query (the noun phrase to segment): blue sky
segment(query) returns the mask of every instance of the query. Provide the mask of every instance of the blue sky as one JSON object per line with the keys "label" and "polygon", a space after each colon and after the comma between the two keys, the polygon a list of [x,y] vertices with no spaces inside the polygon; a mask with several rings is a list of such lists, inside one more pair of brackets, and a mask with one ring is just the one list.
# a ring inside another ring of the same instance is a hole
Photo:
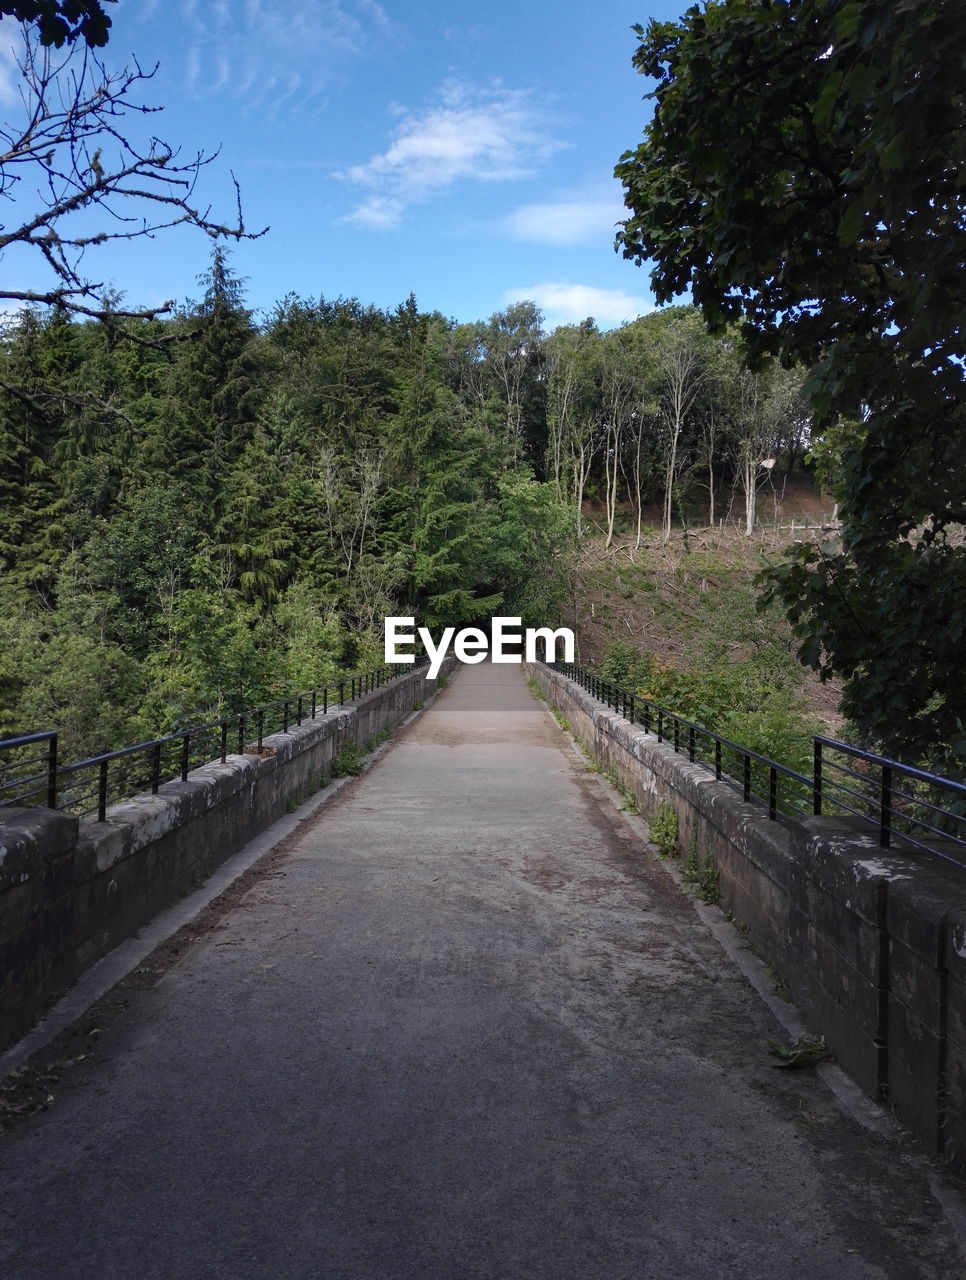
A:
{"label": "blue sky", "polygon": [[[222,150],[205,173],[198,198],[228,219],[234,206],[230,172],[239,180],[248,227],[271,226],[267,236],[233,250],[232,269],[245,278],[248,304],[260,312],[291,291],[308,298],[347,296],[391,308],[414,292],[421,307],[463,321],[485,318],[518,298],[535,299],[551,326],[594,315],[603,328],[631,319],[652,306],[646,273],[613,252],[614,224],[622,215],[621,191],[611,172],[621,152],[637,144],[650,107],[642,99],[650,86],[631,66],[634,22],[676,17],[686,5],[599,0],[565,3],[371,0],[124,0],[112,9],[114,24],[107,61],[160,65],[143,98],[165,109],[150,122],[161,138],[180,145],[183,153]],[[197,277],[208,261],[205,237],[181,230],[119,249],[99,249],[89,268],[141,305],[198,296]]]}

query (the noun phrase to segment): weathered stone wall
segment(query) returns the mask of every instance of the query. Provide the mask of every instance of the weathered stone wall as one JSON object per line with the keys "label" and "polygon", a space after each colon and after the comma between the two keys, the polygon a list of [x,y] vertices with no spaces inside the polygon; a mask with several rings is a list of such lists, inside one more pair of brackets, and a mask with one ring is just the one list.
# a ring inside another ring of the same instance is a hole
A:
{"label": "weathered stone wall", "polygon": [[156,796],[147,795],[110,807],[104,823],[83,821],[43,808],[0,809],[0,1050],[17,1040],[53,1000],[69,988],[80,973],[159,912],[200,883],[217,866],[281,816],[326,783],[333,758],[351,744],[362,750],[384,729],[392,729],[436,690],[421,668],[344,706],[264,739],[262,754],[233,755],[190,772],[187,780],[163,784]]}
{"label": "weathered stone wall", "polygon": [[884,1102],[928,1147],[960,1172],[966,1172],[966,872],[930,854],[888,852],[846,820],[831,818],[771,821],[759,806],[745,803],[734,788],[600,703],[573,681],[537,663],[528,671],[602,769],[615,775],[646,815],[670,804],[678,818],[678,854],[716,868],[721,907],[746,931],[754,948],[784,982],[813,1030],[823,1034],[842,1067],[870,1094]]}

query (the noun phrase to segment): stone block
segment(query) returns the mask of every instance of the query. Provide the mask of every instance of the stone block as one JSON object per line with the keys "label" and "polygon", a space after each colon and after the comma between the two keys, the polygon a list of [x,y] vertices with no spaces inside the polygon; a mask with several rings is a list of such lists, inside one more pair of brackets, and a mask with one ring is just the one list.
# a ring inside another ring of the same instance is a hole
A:
{"label": "stone block", "polygon": [[847,1017],[853,1023],[857,1033],[869,1040],[878,1040],[881,1021],[882,989],[869,980],[868,976],[850,964],[821,931],[810,921],[808,929],[806,963],[808,979],[807,996],[810,1011],[835,1011],[837,1017]]}
{"label": "stone block", "polygon": [[886,980],[883,970],[882,930],[868,920],[867,915],[856,912],[851,902],[826,891],[820,883],[808,877],[805,882],[806,891],[803,912],[809,918],[816,933],[824,938],[848,963],[874,985],[883,986]]}
{"label": "stone block", "polygon": [[57,811],[44,808],[23,808],[11,806],[0,809],[0,893],[38,874],[42,874],[49,863],[71,850],[76,842],[79,824],[77,819]]}
{"label": "stone block", "polygon": [[889,885],[886,925],[891,936],[936,968],[946,967],[947,937],[951,920],[958,911],[966,912],[966,869],[961,870],[944,864],[938,859],[917,855],[907,878],[893,880]]}
{"label": "stone block", "polygon": [[957,906],[947,912],[947,930],[944,951],[945,966],[952,980],[956,981],[961,987],[966,988],[966,910]]}
{"label": "stone block", "polygon": [[944,975],[932,962],[906,947],[896,937],[889,937],[889,966],[888,979],[892,999],[906,1008],[920,1021],[934,1030],[937,1035],[941,1033],[945,1014],[943,1007]]}

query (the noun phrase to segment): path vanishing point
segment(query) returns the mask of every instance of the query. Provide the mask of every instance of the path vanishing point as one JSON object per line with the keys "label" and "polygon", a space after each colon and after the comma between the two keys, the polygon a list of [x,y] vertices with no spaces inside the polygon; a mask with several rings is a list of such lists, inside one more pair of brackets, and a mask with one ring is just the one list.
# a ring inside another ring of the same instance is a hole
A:
{"label": "path vanishing point", "polygon": [[66,1051],[81,1059],[65,1071],[48,1110],[17,1123],[0,1143],[0,1275],[6,1280],[302,1280],[882,1280],[953,1280],[966,1274],[951,1225],[929,1187],[928,1166],[895,1135],[870,1133],[842,1108],[816,1072],[776,1070],[767,1046],[785,1033],[660,861],[648,850],[513,666],[462,668],[432,706],[405,727],[368,773],[344,788],[190,927],[80,1021]]}

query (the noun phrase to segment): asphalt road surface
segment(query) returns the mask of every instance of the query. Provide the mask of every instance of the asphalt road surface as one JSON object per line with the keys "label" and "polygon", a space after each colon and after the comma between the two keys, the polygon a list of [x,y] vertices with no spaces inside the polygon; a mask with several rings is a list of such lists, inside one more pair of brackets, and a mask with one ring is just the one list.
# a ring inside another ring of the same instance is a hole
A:
{"label": "asphalt road surface", "polygon": [[782,1031],[655,858],[636,841],[514,666],[465,668],[373,767],[268,859],[196,929],[78,1026],[51,1108],[16,1124],[0,1143],[0,1275],[6,1280],[190,1280],[294,1277],[324,1280],[818,1280],[953,1280],[966,1274],[952,1234],[917,1161],[898,1138],[871,1135],[840,1111],[816,1073],[775,1070],[767,1047]]}

